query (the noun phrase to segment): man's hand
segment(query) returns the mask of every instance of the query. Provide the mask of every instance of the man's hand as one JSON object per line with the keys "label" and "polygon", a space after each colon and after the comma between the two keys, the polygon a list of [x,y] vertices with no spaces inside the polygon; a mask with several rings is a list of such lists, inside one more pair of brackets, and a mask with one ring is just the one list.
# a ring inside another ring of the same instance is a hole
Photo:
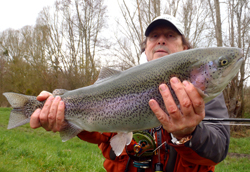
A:
{"label": "man's hand", "polygon": [[196,89],[192,84],[184,80],[182,84],[179,79],[173,76],[170,81],[172,89],[174,90],[177,97],[180,103],[180,111],[178,108],[171,94],[169,89],[166,84],[162,84],[159,86],[160,92],[163,98],[165,106],[169,115],[168,115],[161,109],[156,101],[152,99],[149,101],[149,105],[156,116],[163,126],[163,127],[168,133],[172,133],[177,139],[180,139],[191,134],[195,129],[198,124],[202,121],[205,116],[205,104],[202,98]]}
{"label": "man's hand", "polygon": [[63,101],[61,101],[61,97],[57,96],[54,98],[51,93],[44,91],[42,91],[37,98],[37,100],[42,101],[46,100],[46,101],[43,108],[41,109],[37,109],[32,115],[30,119],[30,127],[34,129],[36,128],[43,127],[45,130],[50,131],[56,132],[61,130],[63,127],[67,125],[67,122],[65,122],[64,117],[64,112],[65,106]]}

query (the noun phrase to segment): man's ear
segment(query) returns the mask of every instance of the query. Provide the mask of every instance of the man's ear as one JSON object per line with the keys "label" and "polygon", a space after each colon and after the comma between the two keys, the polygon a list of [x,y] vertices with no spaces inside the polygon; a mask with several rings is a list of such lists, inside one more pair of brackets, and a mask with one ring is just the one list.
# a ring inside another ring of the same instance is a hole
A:
{"label": "man's ear", "polygon": [[183,50],[187,50],[188,48],[188,46],[187,45],[183,45]]}
{"label": "man's ear", "polygon": [[149,61],[146,51],[146,47],[145,46],[145,51],[144,52],[146,56],[146,60]]}

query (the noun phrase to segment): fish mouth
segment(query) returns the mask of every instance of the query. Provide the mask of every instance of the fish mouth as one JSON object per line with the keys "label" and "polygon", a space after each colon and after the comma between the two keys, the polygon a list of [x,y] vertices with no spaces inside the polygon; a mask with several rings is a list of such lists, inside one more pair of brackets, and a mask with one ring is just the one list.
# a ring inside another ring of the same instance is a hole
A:
{"label": "fish mouth", "polygon": [[238,59],[234,66],[237,67],[237,66],[241,66],[243,62],[244,58],[243,60],[243,57],[242,57]]}
{"label": "fish mouth", "polygon": [[229,73],[234,73],[230,78],[232,79],[235,75],[235,74],[239,72],[240,67],[243,61],[237,61],[234,65],[227,69],[222,73],[222,77],[227,77]]}
{"label": "fish mouth", "polygon": [[227,69],[222,73],[222,77],[225,77],[230,73],[233,73],[231,72],[229,71],[234,71],[236,72],[232,72],[235,73],[235,74],[232,75],[231,80],[235,75],[236,73],[238,73],[241,66],[243,62],[243,56],[242,56],[238,59],[237,60],[234,65],[233,65]]}
{"label": "fish mouth", "polygon": [[244,54],[242,48],[240,51],[240,58],[237,60],[236,65],[238,62],[242,62],[243,60]]}
{"label": "fish mouth", "polygon": [[243,61],[243,57],[242,57],[238,59],[237,62],[237,63]]}

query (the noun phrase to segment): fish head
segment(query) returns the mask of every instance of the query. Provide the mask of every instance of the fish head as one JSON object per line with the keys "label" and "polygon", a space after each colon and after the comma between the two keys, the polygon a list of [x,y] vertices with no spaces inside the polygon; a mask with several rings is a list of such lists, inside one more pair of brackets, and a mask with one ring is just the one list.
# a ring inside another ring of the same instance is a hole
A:
{"label": "fish head", "polygon": [[204,50],[202,58],[197,57],[197,61],[190,71],[190,81],[197,89],[204,98],[204,101],[207,102],[218,96],[225,88],[228,84],[235,76],[238,72],[242,64],[243,60],[243,51],[238,48],[210,48]]}

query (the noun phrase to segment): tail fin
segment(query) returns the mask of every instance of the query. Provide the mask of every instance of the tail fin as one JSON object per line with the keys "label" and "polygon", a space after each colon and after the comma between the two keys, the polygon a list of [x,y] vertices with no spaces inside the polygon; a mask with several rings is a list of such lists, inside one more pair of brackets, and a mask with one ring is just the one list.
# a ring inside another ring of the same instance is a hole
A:
{"label": "tail fin", "polygon": [[42,103],[38,101],[37,101],[35,96],[28,96],[20,94],[9,92],[5,92],[7,93],[3,93],[3,94],[7,99],[13,108],[13,110],[11,111],[9,120],[8,129],[10,129],[29,123],[31,114],[33,113],[35,109],[39,107]]}

